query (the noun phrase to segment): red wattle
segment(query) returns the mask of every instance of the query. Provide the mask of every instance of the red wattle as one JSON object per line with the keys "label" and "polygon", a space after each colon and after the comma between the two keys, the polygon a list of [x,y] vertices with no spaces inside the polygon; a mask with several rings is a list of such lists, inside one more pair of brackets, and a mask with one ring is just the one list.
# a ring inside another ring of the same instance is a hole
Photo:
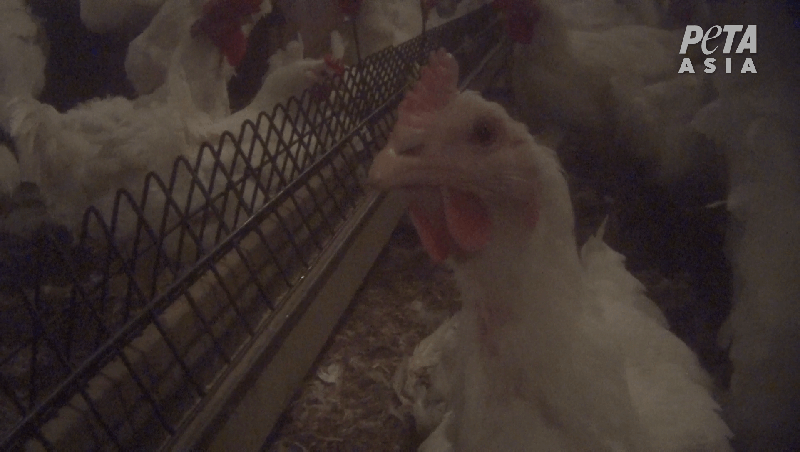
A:
{"label": "red wattle", "polygon": [[229,64],[233,67],[237,67],[245,55],[247,43],[247,39],[244,34],[239,28],[224,37],[224,47],[223,52]]}
{"label": "red wattle", "polygon": [[448,258],[451,252],[450,245],[450,238],[446,224],[442,221],[437,221],[432,215],[419,205],[412,201],[409,207],[409,213],[419,236],[423,246],[435,263],[441,262]]}
{"label": "red wattle", "polygon": [[457,245],[465,251],[472,252],[481,250],[488,244],[491,238],[491,219],[487,210],[480,199],[474,194],[451,188],[443,188],[443,197],[446,222],[450,233]]}

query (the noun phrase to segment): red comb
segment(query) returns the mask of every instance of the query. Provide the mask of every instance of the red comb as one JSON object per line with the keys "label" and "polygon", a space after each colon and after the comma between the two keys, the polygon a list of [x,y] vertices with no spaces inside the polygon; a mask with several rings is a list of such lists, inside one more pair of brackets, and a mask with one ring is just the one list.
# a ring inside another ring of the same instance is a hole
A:
{"label": "red comb", "polygon": [[420,79],[412,90],[408,92],[398,108],[398,125],[420,129],[424,128],[428,115],[444,108],[458,93],[458,64],[454,57],[441,48],[435,52],[431,52],[428,64],[421,69]]}
{"label": "red comb", "polygon": [[191,26],[190,33],[193,38],[202,34],[207,36],[224,55],[230,65],[236,67],[241,61],[246,52],[247,39],[241,29],[247,18],[259,12],[262,0],[210,0],[203,5],[203,14]]}
{"label": "red comb", "polygon": [[334,58],[331,54],[326,54],[323,58],[326,65],[335,73],[340,76],[344,75],[345,67],[341,61],[341,60]]}

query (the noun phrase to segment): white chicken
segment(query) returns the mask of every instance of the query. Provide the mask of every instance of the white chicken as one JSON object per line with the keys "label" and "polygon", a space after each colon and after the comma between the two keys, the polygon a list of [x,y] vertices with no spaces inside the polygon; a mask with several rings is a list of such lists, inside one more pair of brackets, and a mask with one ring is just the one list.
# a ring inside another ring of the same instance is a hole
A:
{"label": "white chicken", "polygon": [[410,195],[409,210],[422,242],[434,260],[450,259],[464,302],[458,329],[460,366],[453,378],[452,423],[433,439],[450,438],[454,451],[542,450],[631,450],[652,451],[730,450],[728,429],[717,413],[718,406],[709,393],[709,379],[690,350],[664,327],[662,317],[644,296],[641,284],[624,269],[623,257],[606,246],[599,234],[577,252],[574,231],[574,220],[566,180],[553,151],[535,142],[524,125],[512,120],[502,108],[472,92],[457,93],[458,66],[454,58],[442,50],[432,56],[417,85],[400,105],[398,121],[385,149],[375,157],[368,179],[381,189],[402,189]]}
{"label": "white chicken", "polygon": [[[632,19],[600,16],[596,19],[603,24],[590,29],[591,19],[584,18],[579,30],[571,28],[558,4],[550,0],[502,0],[497,3],[506,11],[506,21],[509,35],[515,43],[512,60],[512,81],[514,94],[524,120],[534,132],[553,137],[556,143],[563,139],[577,144],[580,154],[574,159],[595,161],[622,152],[647,166],[654,167],[658,181],[673,182],[694,167],[686,146],[693,138],[688,123],[704,98],[705,86],[700,73],[692,80],[677,78],[679,65],[678,52],[682,31],[674,32],[639,24],[630,24]],[[680,112],[670,112],[670,106],[680,106]],[[630,117],[638,119],[631,124]]]}
{"label": "white chicken", "polygon": [[[269,67],[265,76],[262,86],[249,105],[218,124],[223,126],[227,130],[233,130],[239,127],[245,119],[255,120],[259,112],[263,111],[270,112],[276,104],[291,97],[299,98],[306,89],[331,79],[334,75],[342,75],[344,68],[339,62],[341,55],[331,55],[321,59],[304,58],[304,45],[301,38],[286,45],[286,49],[280,49],[269,58]],[[319,93],[319,100],[323,100],[328,92],[323,91]]]}
{"label": "white chicken", "polygon": [[125,62],[125,69],[128,77],[139,95],[154,93],[166,82],[175,52],[179,53],[179,63],[188,83],[195,103],[199,109],[215,118],[226,117],[230,112],[227,84],[245,53],[247,29],[258,17],[271,11],[271,2],[264,0],[167,0],[145,30],[130,43]]}
{"label": "white chicken", "polygon": [[564,18],[552,2],[545,0],[503,0],[497,3],[506,13],[506,22],[509,34],[515,43],[513,61],[515,93],[525,108],[542,110],[540,120],[553,120],[583,129],[603,129],[612,115],[608,114],[608,82],[611,75],[630,74],[641,76],[647,82],[658,80],[677,73],[677,52],[680,36],[667,31],[642,25],[622,25],[595,32],[572,29],[567,26]]}
{"label": "white chicken", "polygon": [[[427,12],[427,28],[432,28],[476,9],[491,0],[440,1],[436,0],[327,0],[322,1],[302,0],[279,0],[278,5],[286,13],[287,19],[295,25],[304,38],[311,56],[320,55],[327,51],[328,37],[333,30],[338,31],[346,41],[347,52],[344,56],[344,61],[355,64],[358,55],[364,58],[392,45],[400,44],[419,35],[423,27],[423,11]],[[446,2],[446,17],[440,17],[438,12]],[[354,27],[358,36],[358,44],[353,31]]]}
{"label": "white chicken", "polygon": [[616,135],[636,153],[634,157],[653,165],[652,176],[658,184],[667,185],[680,181],[684,176],[691,173],[710,157],[707,147],[703,147],[698,134],[691,125],[692,118],[708,99],[711,88],[704,74],[700,71],[695,74],[681,74],[666,80],[646,85],[641,77],[633,75],[615,76],[610,79],[616,123]]}
{"label": "white chicken", "polygon": [[[141,98],[133,101],[121,97],[90,101],[62,114],[50,106],[28,98],[16,98],[8,105],[12,114],[7,125],[19,151],[22,179],[35,182],[40,186],[52,219],[78,232],[86,207],[97,206],[106,221],[110,221],[118,189],[126,189],[137,200],[145,185],[145,174],[153,171],[164,181],[169,181],[175,158],[183,156],[193,164],[197,159],[198,148],[206,141],[217,147],[223,132],[228,129],[236,136],[245,118],[255,120],[260,111],[272,109],[275,105],[328,77],[331,62],[323,60],[293,62],[271,73],[253,102],[239,114],[216,120],[197,108],[176,52],[167,83],[159,90],[158,99]],[[230,139],[221,144],[219,162],[206,153],[199,162],[199,174],[211,196],[228,187],[218,170],[215,183],[210,180],[216,166],[222,165],[233,180],[254,176],[246,173],[243,161],[234,166],[233,159],[245,157],[247,150],[238,153]],[[165,190],[150,182],[144,214],[152,227],[157,228],[164,211]],[[192,206],[185,206],[192,184],[188,172],[179,172],[175,185],[168,190],[183,210],[205,201],[195,187]],[[117,237],[123,240],[133,235],[137,220],[132,210],[123,208],[117,219]],[[291,135],[291,126],[280,132]],[[246,149],[251,145],[248,140],[240,145]]]}
{"label": "white chicken", "polygon": [[[90,101],[62,114],[49,105],[38,102],[29,95],[21,94],[3,103],[7,115],[3,118],[3,125],[13,138],[17,148],[22,179],[37,183],[48,200],[53,218],[76,231],[86,206],[97,205],[103,212],[109,212],[117,188],[126,188],[133,193],[139,192],[144,176],[148,171],[161,171],[164,178],[174,159],[190,148],[194,153],[201,141],[200,126],[208,115],[197,106],[214,97],[212,93],[204,92],[195,97],[199,86],[186,79],[183,63],[198,52],[215,55],[212,59],[219,63],[225,51],[226,40],[214,40],[200,33],[192,37],[187,27],[175,52],[170,55],[171,65],[170,82],[155,93],[132,101],[119,97]],[[217,18],[219,27],[232,30],[230,34],[235,35],[241,20],[238,16]],[[194,17],[204,21],[209,10]]]}
{"label": "white chicken", "polygon": [[392,45],[397,45],[417,36],[422,32],[422,12],[419,1],[396,0],[392,1],[367,1],[363,2],[356,20],[356,25],[359,35],[362,57],[368,56]]}
{"label": "white chicken", "polygon": [[[44,72],[46,60],[42,47],[44,43],[43,33],[39,25],[27,10],[24,0],[5,0],[0,3],[0,65],[0,124],[6,123],[9,113],[5,107],[7,100],[17,96],[38,97],[44,88],[45,80]],[[16,158],[8,147],[0,142],[0,195],[9,195],[20,182],[19,168]],[[0,135],[5,137],[7,130]]]}
{"label": "white chicken", "polygon": [[639,24],[654,27],[681,28],[687,24],[696,24],[705,25],[709,19],[710,13],[706,0],[551,0],[553,5],[560,13],[566,26],[571,29],[591,31],[599,31],[621,25],[630,25]]}
{"label": "white chicken", "polygon": [[734,309],[720,335],[720,344],[728,349],[733,368],[728,396],[724,404],[726,418],[736,433],[742,450],[798,450],[800,439],[797,434],[797,421],[800,417],[800,392],[796,378],[800,371],[800,358],[797,351],[800,346],[800,286],[797,276],[800,272],[800,237],[797,226],[800,222],[800,159],[797,152],[800,147],[800,136],[785,129],[772,117],[764,116],[753,121],[747,126],[741,145],[727,151],[733,177],[727,205],[735,224],[727,240],[734,273]]}
{"label": "white chicken", "polygon": [[[312,150],[317,148],[317,136],[312,129],[320,124],[306,122],[303,117],[296,114],[298,104],[294,102],[288,105],[284,102],[292,97],[299,100],[306,90],[313,88],[310,95],[318,101],[323,101],[331,92],[331,82],[335,77],[343,74],[344,68],[339,62],[340,54],[320,59],[303,58],[304,49],[302,40],[289,42],[285,50],[280,50],[270,57],[269,67],[261,87],[251,102],[243,109],[210,125],[203,133],[204,141],[215,144],[220,143],[221,158],[223,162],[235,162],[237,152],[236,147],[232,141],[219,141],[225,131],[231,131],[240,138],[243,146],[248,147],[252,141],[255,133],[268,141],[264,148],[250,156],[253,166],[267,158],[269,153],[277,156],[274,168],[287,176],[293,173],[290,155],[303,161],[302,150]],[[262,112],[267,113],[274,126],[265,118],[259,119]],[[290,147],[277,149],[279,139]],[[265,171],[261,176],[265,179],[269,178],[270,171]],[[287,109],[274,109],[280,103]],[[246,121],[252,122],[253,126],[242,126]],[[239,170],[243,169],[243,164],[238,164]],[[240,129],[242,134],[238,136]]]}
{"label": "white chicken", "polygon": [[386,1],[372,0],[365,0],[355,20],[359,35],[362,56],[367,56],[392,45],[397,45],[417,36],[422,32],[423,24],[423,14],[425,14],[425,27],[429,29],[440,25],[463,15],[489,2],[485,0],[468,0],[456,5],[456,10],[446,17],[439,17],[437,7],[442,3],[438,0],[390,0]]}
{"label": "white chicken", "polygon": [[302,35],[306,55],[310,57],[318,57],[329,51],[329,37],[331,32],[341,27],[345,20],[344,13],[335,0],[276,0],[276,8],[282,12],[290,26],[290,30]]}
{"label": "white chicken", "polygon": [[415,348],[411,357],[401,365],[395,377],[395,392],[404,405],[409,406],[415,421],[417,432],[426,438],[443,423],[446,415],[450,412],[452,376],[457,367],[458,331],[461,314],[457,313],[440,325],[432,334],[421,341]]}
{"label": "white chicken", "polygon": [[[417,0],[326,0],[322,1],[304,0],[281,0],[278,4],[286,13],[288,20],[295,25],[304,38],[307,48],[312,56],[324,53],[329,34],[336,29],[347,42],[346,62],[355,63],[357,54],[363,58],[391,45],[395,45],[419,35],[422,29],[422,15],[420,7],[421,3]],[[353,31],[354,27],[358,35],[358,46]]]}
{"label": "white chicken", "polygon": [[17,96],[27,96],[38,97],[44,87],[45,81],[44,70],[46,59],[43,51],[44,37],[39,25],[27,10],[24,0],[3,0],[0,4],[0,60],[2,64],[0,68],[0,96],[12,97]]}
{"label": "white chicken", "polygon": [[80,0],[80,17],[85,26],[94,33],[102,33],[115,32],[133,35],[140,33],[167,0]]}
{"label": "white chicken", "polygon": [[724,154],[728,169],[729,189],[726,205],[731,215],[726,247],[733,271],[733,310],[719,334],[720,345],[727,350],[733,367],[727,396],[723,403],[725,417],[734,432],[737,451],[799,450],[800,388],[797,377],[800,373],[800,232],[800,131],[797,121],[800,103],[800,54],[794,45],[800,34],[784,2],[734,2],[723,16],[732,23],[752,23],[758,26],[759,52],[753,56],[758,74],[714,74],[714,84],[720,97],[706,106],[695,117],[692,125],[714,141]]}
{"label": "white chicken", "polygon": [[193,120],[185,112],[167,103],[155,103],[146,108],[137,108],[132,101],[119,97],[87,102],[62,114],[49,105],[40,103],[34,99],[16,98],[6,106],[12,113],[8,126],[18,151],[22,180],[37,183],[48,202],[48,209],[54,220],[77,231],[82,220],[84,209],[93,204],[103,212],[110,213],[117,189],[126,188],[132,193],[140,193],[144,175],[150,171],[157,171],[166,176],[173,160],[187,148],[192,138],[187,132],[187,122]]}

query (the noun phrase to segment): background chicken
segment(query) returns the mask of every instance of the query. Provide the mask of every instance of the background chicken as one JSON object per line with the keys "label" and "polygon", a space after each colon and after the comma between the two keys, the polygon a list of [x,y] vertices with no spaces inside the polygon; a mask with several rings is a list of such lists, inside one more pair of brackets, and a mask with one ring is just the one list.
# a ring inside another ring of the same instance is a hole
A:
{"label": "background chicken", "polygon": [[[414,349],[413,353],[400,367],[394,378],[394,390],[404,405],[410,406],[417,433],[423,438],[428,438],[434,431],[438,431],[445,444],[450,442],[445,434],[446,428],[438,428],[452,421],[452,415],[447,419],[448,413],[452,413],[451,401],[453,398],[452,387],[455,382],[454,376],[459,364],[458,360],[459,338],[458,331],[461,320],[461,313],[457,313],[439,326],[431,335],[423,339]],[[428,450],[442,450],[441,446],[433,445],[442,442],[438,440],[426,440]]]}
{"label": "background chicken", "polygon": [[[44,71],[46,60],[45,56],[46,40],[38,21],[29,13],[23,0],[5,0],[0,6],[0,124],[4,123],[8,113],[5,103],[14,96],[25,96],[38,97],[44,88],[45,80]],[[20,182],[19,168],[13,150],[13,142],[8,135],[8,131],[0,128],[0,197],[9,196]],[[6,203],[0,200],[0,211],[5,208]]]}
{"label": "background chicken", "polygon": [[153,93],[166,82],[175,52],[188,84],[195,103],[200,110],[217,118],[227,116],[230,111],[227,85],[246,50],[246,41],[243,27],[271,11],[271,2],[251,0],[168,0],[160,9],[147,28],[130,43],[125,62],[127,76],[140,96]]}
{"label": "background chicken", "polygon": [[648,171],[648,176],[657,184],[668,187],[679,182],[710,163],[720,163],[690,124],[695,113],[710,99],[713,89],[699,66],[696,74],[684,74],[651,84],[646,84],[642,77],[634,75],[621,75],[610,78],[616,124],[616,137],[632,149],[643,151],[634,157],[653,164],[654,168]]}
{"label": "background chicken", "polygon": [[[720,156],[690,125],[694,113],[715,95],[706,74],[677,74],[679,62],[677,51],[684,30],[671,31],[629,21],[638,20],[633,8],[599,2],[596,10],[603,6],[629,13],[621,26],[609,23],[593,31],[569,28],[560,8],[565,4],[554,1],[506,0],[500,3],[505,12],[507,30],[515,45],[511,60],[514,101],[519,115],[536,135],[556,149],[574,186],[589,186],[610,204],[612,213],[607,239],[629,258],[629,268],[635,271],[654,268],[669,281],[682,281],[698,301],[667,312],[672,326],[695,347],[702,343],[705,364],[718,367],[724,353],[714,345],[712,332],[721,324],[729,307],[730,275],[723,251],[725,213],[703,208],[724,195],[725,168]],[[708,328],[685,327],[694,323],[704,323]]]}
{"label": "background chicken", "polygon": [[15,96],[29,96],[38,97],[42,91],[45,83],[44,71],[45,61],[46,39],[38,20],[30,14],[24,0],[4,0],[0,5],[0,60],[3,64],[0,70],[0,95],[9,98]]}
{"label": "background chicken", "polygon": [[[719,97],[706,105],[695,116],[692,125],[714,142],[723,155],[728,172],[728,191],[725,204],[731,215],[725,246],[732,265],[733,281],[733,309],[719,336],[720,345],[728,351],[733,367],[729,388],[723,404],[726,420],[734,431],[737,451],[798,450],[800,442],[796,427],[800,414],[800,389],[796,377],[800,371],[800,280],[800,238],[797,226],[800,222],[800,132],[797,122],[800,102],[800,55],[791,43],[798,40],[797,10],[783,2],[735,2],[715,8],[724,23],[757,23],[759,52],[753,56],[758,74],[713,74],[713,82]],[[743,55],[733,55],[733,65],[740,65]]]}
{"label": "background chicken", "polygon": [[[535,133],[543,133],[566,145],[558,151],[571,167],[579,165],[588,172],[607,168],[620,158],[634,161],[636,166],[650,167],[655,179],[667,184],[678,181],[693,169],[691,155],[682,145],[695,138],[688,125],[692,115],[706,98],[705,86],[700,79],[689,90],[684,79],[675,79],[679,65],[678,53],[682,30],[673,32],[650,26],[655,20],[638,19],[636,15],[615,2],[594,2],[597,22],[603,25],[592,25],[590,13],[585,11],[579,23],[571,23],[568,9],[556,1],[542,0],[504,0],[497,3],[505,10],[508,32],[515,44],[512,58],[514,91],[523,118]],[[652,119],[632,125],[628,119],[639,116],[647,112]],[[673,105],[680,105],[687,113],[668,116]],[[647,90],[660,92],[659,97],[670,102],[659,102]],[[647,111],[643,112],[632,100],[636,97]]]}
{"label": "background chicken", "polygon": [[729,431],[716,412],[718,407],[710,395],[708,378],[691,351],[666,329],[656,307],[642,295],[642,286],[623,267],[624,258],[602,243],[602,231],[577,253],[573,226],[574,220],[566,181],[553,151],[535,142],[523,125],[512,120],[499,105],[487,102],[474,92],[457,93],[458,67],[453,57],[441,51],[433,55],[418,84],[399,107],[399,118],[387,147],[376,158],[370,171],[371,182],[384,189],[402,188],[409,193],[411,215],[422,242],[434,260],[450,259],[464,299],[458,332],[460,367],[455,375],[452,426],[441,426],[452,434],[455,450],[601,450],[617,448],[628,450],[729,450]]}
{"label": "background chicken", "polygon": [[[204,141],[215,144],[219,143],[221,160],[233,169],[246,173],[245,158],[254,166],[263,165],[271,155],[276,157],[261,174],[262,182],[273,192],[279,188],[276,181],[270,188],[269,180],[277,181],[281,177],[289,178],[294,172],[292,161],[305,161],[304,152],[312,152],[320,146],[313,128],[321,126],[319,122],[307,121],[296,113],[299,103],[321,102],[326,100],[331,93],[336,77],[343,75],[345,69],[334,56],[319,59],[303,58],[303,42],[293,41],[270,58],[269,68],[259,91],[246,107],[228,117],[210,124],[202,134]],[[257,146],[246,157],[242,149],[247,148],[254,142],[254,133],[268,141],[264,147]],[[238,146],[231,140],[222,139],[226,131],[233,132],[242,145]],[[285,108],[274,108],[281,103]],[[290,98],[294,98],[294,102],[286,103]],[[246,176],[238,173],[237,179]],[[212,166],[205,169],[210,173]],[[304,96],[305,91],[309,91],[309,95]]]}
{"label": "background chicken", "polygon": [[[663,23],[758,24],[759,52],[751,55],[732,55],[732,66],[739,69],[745,56],[753,58],[758,74],[702,73],[677,75],[677,62],[660,77],[603,53],[608,48],[619,54],[638,49],[635,39],[611,41],[595,53],[615,65],[604,73],[601,63],[576,51],[589,34],[568,30],[579,25],[575,15],[564,15],[561,22],[548,22],[567,2],[507,1],[508,29],[515,41],[516,92],[523,117],[543,131],[551,121],[563,139],[559,150],[580,175],[602,180],[606,191],[625,206],[617,217],[620,230],[635,229],[648,239],[638,241],[636,253],[649,261],[659,260],[669,278],[678,271],[693,275],[692,288],[699,295],[696,307],[670,319],[678,331],[693,322],[703,325],[695,338],[713,335],[728,312],[727,304],[732,291],[734,310],[721,332],[720,344],[734,364],[729,393],[725,401],[725,415],[735,434],[735,445],[744,450],[792,450],[798,447],[791,423],[800,416],[796,386],[788,376],[797,373],[798,361],[786,350],[798,348],[797,330],[796,286],[787,275],[796,273],[797,250],[788,225],[798,223],[793,214],[800,204],[792,180],[796,179],[797,127],[785,118],[796,117],[798,69],[796,9],[784,2],[669,2]],[[617,29],[643,30],[642,26],[615,26],[607,13],[596,21],[604,39]],[[701,207],[726,191],[730,215]],[[655,47],[637,59],[657,69],[662,58]],[[570,39],[547,39],[553,23]],[[568,76],[545,78],[577,61],[581,64],[564,71]],[[725,356],[705,346],[704,356]],[[676,47],[673,43],[663,55],[672,59]],[[722,252],[724,239],[733,274]],[[635,17],[615,16],[629,24]],[[727,233],[723,233],[725,221],[731,221]],[[723,376],[720,381],[724,388],[728,380]]]}
{"label": "background chicken", "polygon": [[[110,220],[121,188],[138,198],[146,185],[149,189],[144,214],[155,228],[164,214],[165,188],[145,179],[146,173],[155,172],[162,181],[169,181],[175,158],[183,157],[198,164],[201,178],[211,196],[227,187],[220,175],[215,183],[209,180],[218,164],[233,172],[233,159],[244,154],[235,150],[249,145],[225,141],[220,155],[215,157],[207,153],[199,160],[196,152],[205,141],[218,145],[224,131],[238,132],[244,119],[256,120],[259,112],[269,110],[292,95],[299,96],[303,91],[328,77],[329,64],[323,60],[291,62],[270,74],[256,98],[245,110],[232,117],[213,117],[198,107],[193,95],[191,81],[185,75],[180,51],[186,47],[181,46],[173,56],[166,83],[156,93],[133,100],[118,97],[91,101],[63,113],[33,99],[15,98],[9,105],[11,116],[7,125],[19,151],[23,180],[33,181],[41,187],[49,211],[55,221],[77,232],[87,207],[96,206],[106,220]],[[134,233],[137,220],[129,209],[122,209],[114,227],[122,241]],[[180,203],[189,198],[189,190],[196,191],[188,174],[177,172],[186,176],[178,178],[168,192]],[[228,174],[233,180],[253,176],[247,173]],[[193,203],[206,202],[203,196],[194,194]],[[248,167],[242,162],[235,167],[241,172]],[[282,131],[291,136],[293,130],[289,127]],[[180,214],[167,209],[173,215],[180,218]]]}
{"label": "background chicken", "polygon": [[293,28],[302,35],[308,56],[318,57],[329,51],[328,45],[330,33],[335,30],[339,32],[346,42],[346,52],[343,58],[349,65],[358,61],[358,54],[362,59],[388,46],[400,44],[422,33],[423,22],[423,10],[427,15],[427,29],[474,10],[490,0],[441,1],[397,0],[327,0],[320,1],[302,0],[279,0],[276,7],[285,12],[286,18]]}

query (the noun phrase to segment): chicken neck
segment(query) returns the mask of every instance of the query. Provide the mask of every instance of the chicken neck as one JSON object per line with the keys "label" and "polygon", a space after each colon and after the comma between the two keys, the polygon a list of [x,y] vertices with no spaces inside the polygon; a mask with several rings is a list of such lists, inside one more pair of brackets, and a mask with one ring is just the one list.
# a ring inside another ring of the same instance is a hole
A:
{"label": "chicken neck", "polygon": [[[520,431],[530,429],[531,440],[547,448],[556,447],[562,450],[611,450],[619,445],[624,450],[638,450],[637,445],[641,440],[634,410],[629,397],[623,358],[603,332],[594,303],[585,284],[572,226],[573,218],[567,195],[566,183],[559,172],[551,172],[552,182],[543,184],[551,189],[541,194],[541,216],[536,228],[528,233],[495,218],[492,243],[479,253],[466,259],[454,259],[452,264],[463,296],[462,325],[459,330],[465,361],[461,384],[465,385],[460,427],[465,435],[487,419],[479,413],[492,412],[492,406],[517,406],[516,416],[527,420]],[[506,423],[521,422],[512,419],[500,421]]]}

